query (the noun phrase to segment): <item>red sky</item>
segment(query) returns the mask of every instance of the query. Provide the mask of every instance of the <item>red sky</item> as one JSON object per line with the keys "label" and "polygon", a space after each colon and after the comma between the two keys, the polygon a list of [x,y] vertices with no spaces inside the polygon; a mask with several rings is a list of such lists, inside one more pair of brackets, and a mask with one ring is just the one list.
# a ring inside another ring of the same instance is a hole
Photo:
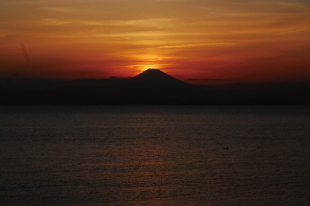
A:
{"label": "red sky", "polygon": [[158,68],[180,79],[198,79],[194,82],[281,82],[310,81],[310,0],[292,0],[288,1],[270,0],[219,0],[215,1],[207,0],[88,0],[68,1],[52,0],[2,0],[0,4],[0,77],[21,78],[40,78],[59,79],[121,77],[132,77],[148,68]]}

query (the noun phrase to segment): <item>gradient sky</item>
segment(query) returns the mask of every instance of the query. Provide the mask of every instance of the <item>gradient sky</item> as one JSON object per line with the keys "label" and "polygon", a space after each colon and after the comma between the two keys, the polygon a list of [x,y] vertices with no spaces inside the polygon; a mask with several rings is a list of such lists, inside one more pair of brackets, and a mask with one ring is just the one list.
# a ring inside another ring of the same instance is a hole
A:
{"label": "gradient sky", "polygon": [[0,77],[29,78],[45,78],[68,79],[76,78],[131,77],[148,68],[158,68],[180,79],[200,79],[208,81],[218,80],[246,82],[265,82],[310,81],[310,0],[291,0],[287,1],[271,0],[120,0],[0,0]]}

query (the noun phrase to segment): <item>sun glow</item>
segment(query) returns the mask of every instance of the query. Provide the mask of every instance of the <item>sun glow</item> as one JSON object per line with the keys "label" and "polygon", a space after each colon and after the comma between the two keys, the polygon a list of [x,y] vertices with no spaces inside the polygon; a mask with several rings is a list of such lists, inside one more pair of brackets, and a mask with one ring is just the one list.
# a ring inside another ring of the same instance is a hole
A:
{"label": "sun glow", "polygon": [[162,69],[166,66],[170,64],[138,64],[136,65],[131,65],[130,68],[134,70],[136,74],[138,74],[148,69],[154,68],[159,69],[163,70]]}
{"label": "sun glow", "polygon": [[127,0],[107,1],[84,0],[61,2],[62,1],[25,0],[21,1],[0,1],[0,19],[6,19],[0,22],[0,77],[45,78],[100,78],[112,76],[131,77],[150,68],[157,68],[177,77],[187,79],[230,79],[242,81],[310,81],[310,60],[309,56],[310,46],[310,4],[305,0],[301,1],[293,0],[288,3],[280,0],[269,1],[261,0],[254,0],[231,2],[227,0],[213,1],[178,1],[172,0],[158,1]]}

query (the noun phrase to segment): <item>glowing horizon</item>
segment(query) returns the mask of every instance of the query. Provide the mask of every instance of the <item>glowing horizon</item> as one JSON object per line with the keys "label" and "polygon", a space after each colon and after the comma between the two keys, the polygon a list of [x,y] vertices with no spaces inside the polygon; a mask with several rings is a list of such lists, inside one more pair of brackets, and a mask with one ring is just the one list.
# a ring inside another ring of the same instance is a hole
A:
{"label": "glowing horizon", "polygon": [[286,81],[291,82],[310,81],[310,4],[308,0],[274,1],[258,0],[240,0],[232,2],[228,0],[213,1],[209,0],[152,0],[148,1],[136,0],[129,1],[123,0],[114,1],[110,0],[99,1],[95,0],[65,1],[25,0],[0,1],[0,78],[39,78],[60,79],[122,77],[131,77],[149,68],[158,68],[179,79],[221,79],[229,81],[254,82],[273,82]]}

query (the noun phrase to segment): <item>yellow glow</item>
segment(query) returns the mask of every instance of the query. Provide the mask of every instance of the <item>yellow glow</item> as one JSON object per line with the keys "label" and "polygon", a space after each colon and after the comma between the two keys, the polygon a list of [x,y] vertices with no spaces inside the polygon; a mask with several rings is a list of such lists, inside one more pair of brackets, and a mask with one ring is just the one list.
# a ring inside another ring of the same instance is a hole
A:
{"label": "yellow glow", "polygon": [[129,67],[135,71],[136,71],[136,74],[140,73],[148,69],[159,69],[164,70],[162,69],[166,67],[164,66],[168,66],[171,64],[138,64],[136,65],[130,65]]}

